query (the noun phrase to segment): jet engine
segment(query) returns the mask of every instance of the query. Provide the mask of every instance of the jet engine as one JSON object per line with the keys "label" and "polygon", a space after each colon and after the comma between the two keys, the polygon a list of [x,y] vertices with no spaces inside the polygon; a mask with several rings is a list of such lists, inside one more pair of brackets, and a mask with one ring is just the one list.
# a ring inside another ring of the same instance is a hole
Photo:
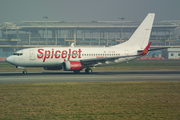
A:
{"label": "jet engine", "polygon": [[83,68],[83,64],[81,62],[77,61],[65,61],[63,64],[63,70],[66,71],[81,71]]}

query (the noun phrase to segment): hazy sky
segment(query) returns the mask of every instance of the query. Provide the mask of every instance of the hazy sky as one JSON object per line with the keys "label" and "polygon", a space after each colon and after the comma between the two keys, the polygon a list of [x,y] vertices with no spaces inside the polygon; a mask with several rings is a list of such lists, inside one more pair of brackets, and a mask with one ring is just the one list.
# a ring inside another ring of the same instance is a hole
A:
{"label": "hazy sky", "polygon": [[118,17],[123,17],[128,21],[142,21],[148,13],[152,12],[156,13],[156,17],[155,19],[156,21],[167,20],[180,20],[180,0],[0,0],[0,22],[21,21],[44,21],[46,20],[41,17],[45,16],[49,16],[48,21],[79,21],[83,22],[90,21],[118,21]]}

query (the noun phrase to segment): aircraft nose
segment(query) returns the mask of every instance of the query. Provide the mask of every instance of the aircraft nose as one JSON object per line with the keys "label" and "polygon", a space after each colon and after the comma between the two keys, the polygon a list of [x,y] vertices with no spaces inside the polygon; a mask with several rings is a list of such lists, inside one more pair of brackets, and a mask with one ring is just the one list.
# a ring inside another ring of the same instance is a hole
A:
{"label": "aircraft nose", "polygon": [[11,63],[12,63],[13,59],[12,56],[10,56],[6,58],[6,62]]}

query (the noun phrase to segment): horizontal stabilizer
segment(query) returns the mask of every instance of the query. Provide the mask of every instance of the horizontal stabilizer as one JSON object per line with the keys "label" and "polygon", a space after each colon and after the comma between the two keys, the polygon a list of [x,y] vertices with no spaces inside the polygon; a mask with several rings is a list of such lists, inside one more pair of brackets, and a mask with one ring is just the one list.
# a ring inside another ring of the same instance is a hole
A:
{"label": "horizontal stabilizer", "polygon": [[[156,48],[150,49],[147,51],[155,51],[165,49],[172,48],[170,47],[162,47],[160,48]],[[138,53],[142,53],[143,51],[144,50],[139,50]]]}
{"label": "horizontal stabilizer", "polygon": [[170,47],[164,47],[160,48],[156,48],[148,50],[149,51],[153,51],[165,49],[172,48]]}

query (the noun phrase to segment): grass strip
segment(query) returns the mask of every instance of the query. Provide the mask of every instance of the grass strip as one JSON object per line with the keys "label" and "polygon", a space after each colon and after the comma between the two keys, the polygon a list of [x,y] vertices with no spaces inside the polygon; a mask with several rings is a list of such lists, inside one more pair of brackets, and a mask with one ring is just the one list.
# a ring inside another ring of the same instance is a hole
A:
{"label": "grass strip", "polygon": [[23,84],[4,84],[0,85],[0,119],[11,119],[15,120],[24,119],[59,119],[112,119],[165,119],[169,120],[176,119],[180,119],[180,82],[115,82],[111,83],[45,83]]}

